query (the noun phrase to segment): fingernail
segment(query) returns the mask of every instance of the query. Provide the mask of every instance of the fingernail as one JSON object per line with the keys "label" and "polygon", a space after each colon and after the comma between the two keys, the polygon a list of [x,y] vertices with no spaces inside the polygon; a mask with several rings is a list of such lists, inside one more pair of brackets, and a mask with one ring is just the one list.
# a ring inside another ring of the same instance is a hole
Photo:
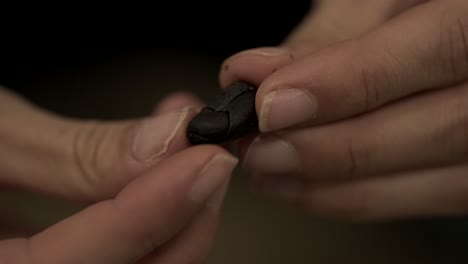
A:
{"label": "fingernail", "polygon": [[260,111],[259,126],[260,131],[265,132],[286,128],[312,119],[315,117],[317,111],[318,105],[316,97],[305,90],[290,88],[276,90],[267,95],[264,100]]}
{"label": "fingernail", "polygon": [[227,60],[229,60],[240,56],[251,55],[264,56],[269,57],[280,56],[289,54],[289,51],[283,48],[271,47],[264,47],[262,48],[256,48],[243,51],[236,54]]}
{"label": "fingernail", "polygon": [[[201,171],[191,190],[190,195],[191,200],[196,203],[202,203],[206,201],[211,208],[215,208],[221,205],[224,194],[222,188],[224,183],[229,179],[232,172],[238,162],[238,159],[228,154],[218,154],[209,161]],[[222,193],[214,195],[217,190]],[[209,202],[207,201],[211,196],[212,198]]]}
{"label": "fingernail", "polygon": [[300,197],[304,190],[304,184],[297,180],[288,178],[286,179],[280,179],[274,178],[276,179],[269,179],[258,181],[255,185],[255,190],[256,190],[267,195],[284,199],[296,199]]}
{"label": "fingernail", "polygon": [[207,204],[207,207],[211,208],[213,211],[218,212],[220,209],[223,203],[228,189],[229,183],[230,182],[228,178],[222,185],[215,193],[210,199]]}
{"label": "fingernail", "polygon": [[295,172],[299,167],[299,161],[298,154],[293,145],[275,136],[265,135],[260,135],[250,145],[246,153],[243,166],[248,170],[254,173],[260,174],[265,173],[278,174]]}
{"label": "fingernail", "polygon": [[269,47],[264,47],[262,48],[257,48],[244,51],[242,54],[248,54],[264,56],[278,56],[283,55],[288,53],[288,51],[287,50],[283,48]]}
{"label": "fingernail", "polygon": [[142,162],[146,162],[154,160],[164,154],[172,140],[180,128],[187,116],[191,108],[187,107],[180,110],[168,112],[148,119],[141,124],[136,133],[133,144],[133,151],[135,159]]}

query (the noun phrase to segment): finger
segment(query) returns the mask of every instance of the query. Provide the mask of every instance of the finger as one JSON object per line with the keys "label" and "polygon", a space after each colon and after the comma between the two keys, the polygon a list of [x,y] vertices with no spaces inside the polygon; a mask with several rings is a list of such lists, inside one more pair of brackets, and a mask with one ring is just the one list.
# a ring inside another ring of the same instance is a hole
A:
{"label": "finger", "polygon": [[288,131],[267,135],[262,135],[253,141],[246,154],[244,164],[249,171],[256,174],[278,174],[327,181],[361,178],[404,171],[457,164],[466,160],[467,146],[467,129],[468,111],[465,106],[465,100],[468,96],[468,84],[463,84],[458,86],[436,91],[398,102],[362,116],[332,124]]}
{"label": "finger", "polygon": [[219,82],[222,88],[227,86],[237,80],[240,80],[248,82],[258,87],[266,77],[283,66],[292,63],[294,60],[294,54],[288,49],[280,47],[262,47],[240,52],[230,57],[223,62],[219,75]]}
{"label": "finger", "polygon": [[291,33],[287,35],[282,43],[277,47],[264,47],[251,49],[235,54],[224,61],[219,75],[221,86],[224,87],[239,79],[250,82],[259,86],[266,77],[280,68],[293,62],[297,59],[334,43],[357,37],[373,29],[400,12],[424,1],[418,0],[388,0],[382,1],[364,0],[359,2],[351,1],[320,1],[311,13],[310,11]]}
{"label": "finger", "polygon": [[96,120],[72,120],[41,110],[22,99],[4,91],[0,91],[1,109],[0,116],[0,169],[0,184],[44,192],[64,198],[88,202],[112,197],[127,183],[160,160],[188,146],[189,142],[186,138],[185,129],[189,121],[197,112],[191,108],[179,109],[151,117],[131,120],[107,122]]}
{"label": "finger", "polygon": [[[385,220],[422,217],[435,217],[460,216],[468,213],[468,198],[466,194],[468,189],[468,179],[466,175],[468,168],[465,164],[457,167],[443,168],[425,171],[409,172],[364,180],[325,185],[324,186],[311,183],[299,186],[296,181],[285,183],[287,179],[280,181],[271,181],[261,186],[262,190],[272,195],[278,195],[282,198],[292,201],[303,206],[311,212],[322,216],[350,220]],[[296,188],[285,189],[281,186],[296,186]]]}
{"label": "finger", "polygon": [[178,92],[172,93],[165,97],[161,101],[154,110],[154,114],[161,114],[167,112],[173,111],[179,109],[190,106],[194,108],[198,108],[202,106],[203,102],[197,97],[191,93],[181,91],[183,92]]}
{"label": "finger", "polygon": [[[140,264],[153,264],[200,263],[205,263],[214,242],[219,223],[219,214],[208,208],[204,208],[188,227],[182,231],[182,233],[171,241],[166,244],[161,248],[150,254],[142,260]],[[227,189],[229,183],[226,183],[211,199],[215,204],[219,204]]]}
{"label": "finger", "polygon": [[[181,232],[203,208],[208,207],[212,210],[218,210],[219,204],[209,200],[223,185],[228,179],[237,161],[221,148],[212,146],[202,146],[188,149],[180,152],[163,161],[160,165],[135,180],[123,189],[115,199],[106,201],[100,202],[40,233],[21,245],[13,245],[16,251],[24,253],[17,258],[28,257],[31,263],[86,263],[90,264],[97,263],[103,264],[108,263],[133,263],[167,242]],[[9,246],[8,241],[3,243],[3,250]],[[57,244],[61,245],[57,252]],[[8,263],[18,263],[16,260]],[[2,252],[1,256],[8,253]]]}
{"label": "finger", "polygon": [[468,28],[467,1],[431,1],[413,8],[374,31],[358,39],[341,43],[282,68],[271,75],[262,83],[257,94],[256,104],[260,122],[260,130],[264,132],[302,125],[318,124],[353,116],[376,108],[400,98],[426,90],[449,86],[465,80],[468,74],[468,45],[466,39]]}

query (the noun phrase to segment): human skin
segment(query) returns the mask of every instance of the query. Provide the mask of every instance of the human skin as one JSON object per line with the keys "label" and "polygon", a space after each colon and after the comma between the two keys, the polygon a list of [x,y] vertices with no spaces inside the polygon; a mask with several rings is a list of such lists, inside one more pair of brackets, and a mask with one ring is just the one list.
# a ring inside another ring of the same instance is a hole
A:
{"label": "human skin", "polygon": [[[190,263],[203,263],[211,248],[218,226],[219,213],[232,170],[238,161],[221,147],[210,145],[190,147],[185,136],[186,126],[201,104],[194,96],[184,93],[176,93],[163,100],[151,115],[140,119],[106,122],[95,120],[77,120],[59,116],[41,109],[4,88],[0,88],[0,183],[3,187],[18,188],[54,196],[59,199],[70,200],[82,203],[85,209],[30,237],[12,238],[0,241],[0,263],[28,264],[97,263],[103,264],[134,263],[144,264],[155,263],[169,264]],[[14,215],[9,215],[8,220],[14,220]]]}
{"label": "human skin", "polygon": [[398,218],[434,216],[452,216],[468,213],[468,173],[467,156],[468,144],[466,99],[468,95],[468,2],[461,0],[433,1],[373,0],[337,1],[319,1],[319,6],[277,47],[262,47],[240,52],[227,59],[220,71],[220,82],[223,87],[236,80],[245,80],[257,85],[256,106],[261,134],[245,140],[241,145],[243,165],[251,174],[257,191],[300,204],[313,213],[328,217],[352,220],[385,220]]}

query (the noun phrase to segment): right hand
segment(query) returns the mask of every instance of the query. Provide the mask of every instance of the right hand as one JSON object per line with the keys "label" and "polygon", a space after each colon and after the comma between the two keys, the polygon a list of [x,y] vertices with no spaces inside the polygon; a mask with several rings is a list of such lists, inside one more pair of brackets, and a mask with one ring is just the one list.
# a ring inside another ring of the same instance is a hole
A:
{"label": "right hand", "polygon": [[466,213],[466,167],[461,166],[466,159],[466,118],[468,111],[463,107],[467,88],[443,89],[441,93],[433,92],[430,97],[416,96],[433,88],[448,88],[458,82],[466,80],[466,36],[468,21],[466,0],[428,1],[415,0],[349,1],[331,0],[319,2],[318,7],[277,47],[251,49],[234,55],[226,60],[221,70],[220,81],[223,87],[237,80],[243,80],[257,85],[256,107],[261,135],[255,138],[245,138],[240,147],[246,169],[252,174],[256,189],[272,196],[297,203],[316,214],[347,219],[384,219],[425,215]]}

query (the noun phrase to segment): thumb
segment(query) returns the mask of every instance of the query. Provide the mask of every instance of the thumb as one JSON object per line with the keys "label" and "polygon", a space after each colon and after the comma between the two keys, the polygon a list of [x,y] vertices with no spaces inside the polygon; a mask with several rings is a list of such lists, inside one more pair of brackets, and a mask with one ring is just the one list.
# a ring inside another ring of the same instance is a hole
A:
{"label": "thumb", "polygon": [[4,185],[30,189],[69,199],[87,202],[99,200],[111,197],[136,176],[165,157],[188,146],[184,131],[188,121],[196,112],[195,108],[179,108],[153,116],[140,119],[108,122],[97,120],[72,120],[46,112],[4,89],[0,89],[0,173],[0,182]]}
{"label": "thumb", "polygon": [[[216,222],[223,199],[223,188],[229,181],[232,172],[238,160],[218,146],[196,146],[182,151],[168,158],[130,183],[113,199],[99,202],[45,230],[29,239],[13,239],[0,242],[0,263],[100,263],[105,264],[134,263],[142,258],[159,263],[195,263],[192,261],[201,259],[211,245],[216,230],[207,224]],[[60,244],[60,250],[56,249]],[[161,260],[173,260],[168,262]]]}

